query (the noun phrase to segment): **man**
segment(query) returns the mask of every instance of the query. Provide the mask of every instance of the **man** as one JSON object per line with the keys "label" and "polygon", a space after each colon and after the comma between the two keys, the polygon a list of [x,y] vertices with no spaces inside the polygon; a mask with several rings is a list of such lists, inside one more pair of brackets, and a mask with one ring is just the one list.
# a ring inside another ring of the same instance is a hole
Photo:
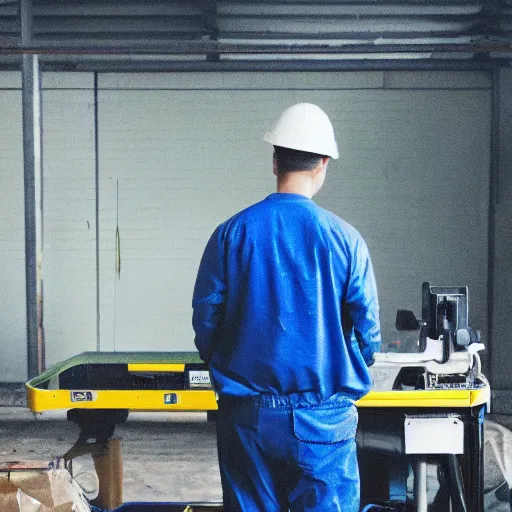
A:
{"label": "man", "polygon": [[208,364],[219,399],[217,426],[218,452],[225,511],[295,511],[312,510],[354,512],[359,511],[359,481],[355,441],[357,412],[353,402],[367,393],[372,385],[368,369],[380,344],[377,292],[371,263],[366,244],[356,230],[338,217],[316,205],[311,199],[322,186],[330,158],[339,158],[332,126],[326,114],[316,105],[301,103],[288,108],[265,135],[264,140],[274,145],[274,173],[277,178],[277,193],[235,215],[217,228],[208,242],[200,265],[193,297],[195,343],[203,360]]}

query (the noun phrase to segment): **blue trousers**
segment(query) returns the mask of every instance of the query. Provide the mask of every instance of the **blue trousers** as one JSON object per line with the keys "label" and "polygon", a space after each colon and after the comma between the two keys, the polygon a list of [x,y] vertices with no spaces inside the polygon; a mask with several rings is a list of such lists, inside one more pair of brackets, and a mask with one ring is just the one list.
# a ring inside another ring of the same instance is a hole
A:
{"label": "blue trousers", "polygon": [[338,395],[319,404],[305,395],[296,396],[286,395],[262,395],[256,398],[230,399],[220,397],[217,421],[217,437],[219,462],[223,493],[224,508],[228,512],[271,512],[328,511],[359,512],[359,476],[355,438],[358,417],[356,408],[350,400]]}

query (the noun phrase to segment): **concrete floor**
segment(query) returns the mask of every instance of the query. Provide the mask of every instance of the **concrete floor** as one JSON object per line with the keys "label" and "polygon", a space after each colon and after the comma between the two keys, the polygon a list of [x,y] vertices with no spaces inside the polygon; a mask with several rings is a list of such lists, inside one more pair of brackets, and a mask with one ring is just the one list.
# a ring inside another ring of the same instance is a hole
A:
{"label": "concrete floor", "polygon": [[[124,501],[221,501],[222,497],[216,454],[215,424],[206,421],[206,413],[131,413],[127,422],[116,427],[116,437],[123,438],[123,464],[124,468],[123,491]],[[65,412],[48,412],[36,416],[23,407],[0,407],[0,460],[31,460],[48,461],[57,456],[62,456],[76,441],[79,431],[76,425],[67,421]],[[499,499],[494,491],[504,480],[491,450],[485,443],[485,462],[486,511],[505,512],[510,510],[510,506]],[[75,475],[93,468],[91,456],[83,456],[74,461],[73,469]],[[512,428],[512,417],[491,415],[490,419],[507,427]]]}
{"label": "concrete floor", "polygon": [[[123,438],[123,501],[222,501],[222,495],[216,453],[215,423],[207,422],[205,413],[131,413],[127,422],[116,427],[115,436]],[[17,407],[0,407],[0,460],[28,460],[49,461],[56,456],[61,456],[78,440],[79,427],[67,421],[65,412],[47,412],[37,416],[26,409]],[[74,474],[94,468],[90,455],[85,455],[74,460],[73,465]]]}

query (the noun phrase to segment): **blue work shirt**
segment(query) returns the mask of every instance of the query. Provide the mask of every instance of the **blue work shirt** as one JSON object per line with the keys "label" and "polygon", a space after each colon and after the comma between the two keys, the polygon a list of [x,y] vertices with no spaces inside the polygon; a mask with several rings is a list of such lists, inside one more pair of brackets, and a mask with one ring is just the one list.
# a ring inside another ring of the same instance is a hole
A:
{"label": "blue work shirt", "polygon": [[196,334],[195,343],[202,359],[209,364],[215,388],[218,394],[243,397],[264,394],[303,394],[323,400],[339,392],[357,400],[369,391],[372,383],[368,368],[380,346],[379,310],[375,280],[368,249],[360,234],[350,225],[305,196],[287,193],[276,193],[240,212],[219,226],[210,238],[201,260],[193,296],[193,326]]}

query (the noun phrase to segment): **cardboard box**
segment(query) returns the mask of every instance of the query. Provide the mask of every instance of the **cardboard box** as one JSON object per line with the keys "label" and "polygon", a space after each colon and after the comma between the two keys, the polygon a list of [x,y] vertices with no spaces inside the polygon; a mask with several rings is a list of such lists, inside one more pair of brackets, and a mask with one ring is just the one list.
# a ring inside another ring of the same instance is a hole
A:
{"label": "cardboard box", "polygon": [[80,487],[73,479],[67,469],[55,469],[53,463],[36,462],[32,461],[24,462],[17,461],[0,463],[0,511],[5,512],[90,512],[91,509]]}

